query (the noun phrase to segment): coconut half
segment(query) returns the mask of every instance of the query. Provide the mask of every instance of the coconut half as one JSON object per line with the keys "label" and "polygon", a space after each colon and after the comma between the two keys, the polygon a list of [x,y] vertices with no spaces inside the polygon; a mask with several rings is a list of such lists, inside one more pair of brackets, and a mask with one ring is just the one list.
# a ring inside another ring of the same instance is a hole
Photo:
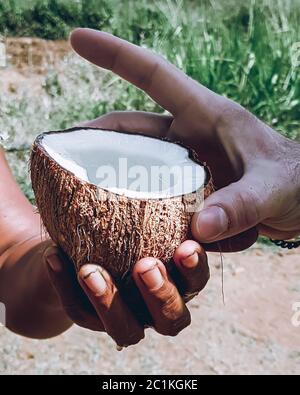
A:
{"label": "coconut half", "polygon": [[169,261],[177,248],[188,236],[191,217],[195,211],[212,190],[212,183],[208,172],[198,160],[192,151],[178,144],[156,138],[135,134],[123,133],[98,129],[86,129],[76,128],[64,131],[45,133],[39,136],[34,143],[31,158],[31,177],[37,205],[43,222],[50,236],[65,252],[73,261],[77,270],[85,263],[95,263],[103,266],[117,279],[122,278],[140,258],[150,256],[158,258],[165,263]]}

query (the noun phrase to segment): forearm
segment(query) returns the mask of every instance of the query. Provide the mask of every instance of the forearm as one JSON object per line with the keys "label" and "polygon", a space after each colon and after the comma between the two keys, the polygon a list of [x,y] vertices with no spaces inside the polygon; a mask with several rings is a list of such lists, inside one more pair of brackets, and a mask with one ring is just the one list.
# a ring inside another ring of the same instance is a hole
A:
{"label": "forearm", "polygon": [[23,194],[13,177],[9,167],[6,161],[3,149],[0,148],[0,192],[1,196],[0,203],[0,232],[1,236],[0,243],[0,256],[13,245],[23,239],[25,234],[27,238],[35,235],[37,230],[39,227],[39,215],[35,214],[32,206]]}
{"label": "forearm", "polygon": [[45,338],[55,336],[66,330],[72,324],[63,311],[58,298],[51,284],[43,257],[45,249],[51,244],[50,240],[41,243],[40,218],[20,190],[11,173],[4,156],[4,152],[0,148],[0,190],[1,194],[0,205],[0,301],[5,304],[7,313],[6,324],[9,329],[21,335],[37,338]]}

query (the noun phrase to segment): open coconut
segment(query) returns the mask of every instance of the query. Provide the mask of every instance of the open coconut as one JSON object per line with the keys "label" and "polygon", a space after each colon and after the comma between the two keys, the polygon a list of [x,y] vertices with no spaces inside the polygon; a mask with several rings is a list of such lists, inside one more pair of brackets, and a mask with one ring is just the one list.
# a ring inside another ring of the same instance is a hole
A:
{"label": "open coconut", "polygon": [[121,279],[141,257],[151,256],[159,258],[162,262],[167,263],[173,255],[177,247],[188,237],[191,218],[194,212],[213,189],[209,174],[197,159],[192,151],[178,144],[148,136],[95,129],[86,129],[76,128],[64,131],[44,133],[37,138],[33,147],[31,159],[31,170],[32,184],[41,218],[51,237],[73,261],[78,271],[83,264],[92,263],[103,265],[116,279]]}

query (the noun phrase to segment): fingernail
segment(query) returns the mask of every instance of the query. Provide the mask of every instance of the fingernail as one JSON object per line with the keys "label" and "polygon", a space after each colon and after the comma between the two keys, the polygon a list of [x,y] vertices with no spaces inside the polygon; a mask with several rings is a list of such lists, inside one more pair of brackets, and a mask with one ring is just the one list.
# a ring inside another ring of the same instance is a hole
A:
{"label": "fingernail", "polygon": [[54,255],[50,255],[45,258],[47,263],[50,267],[53,272],[59,273],[62,269],[62,265],[60,257],[56,254],[52,254]]}
{"label": "fingernail", "polygon": [[199,259],[198,253],[196,252],[194,252],[194,253],[184,259],[182,259],[182,264],[187,268],[194,268],[198,265]]}
{"label": "fingernail", "polygon": [[213,241],[225,233],[229,228],[229,219],[227,215],[224,210],[220,207],[216,206],[211,207],[206,209],[200,212],[197,219],[196,224],[197,237],[202,241],[207,241],[205,242]]}
{"label": "fingernail", "polygon": [[143,273],[141,273],[141,277],[146,286],[151,290],[157,289],[161,287],[163,284],[164,280],[160,271],[158,267],[156,266],[154,266],[154,267],[150,269]]}
{"label": "fingernail", "polygon": [[95,296],[99,296],[103,295],[106,291],[107,289],[107,285],[105,280],[100,271],[100,268],[96,268],[93,270],[90,269],[85,272],[84,267],[81,271],[80,276],[83,280],[87,286],[95,295]]}

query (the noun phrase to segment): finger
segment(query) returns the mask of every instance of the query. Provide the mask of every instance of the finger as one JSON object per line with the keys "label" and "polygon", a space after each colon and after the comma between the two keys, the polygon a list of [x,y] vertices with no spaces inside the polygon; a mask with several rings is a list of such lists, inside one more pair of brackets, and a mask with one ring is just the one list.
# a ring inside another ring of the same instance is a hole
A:
{"label": "finger", "polygon": [[139,324],[127,306],[123,301],[110,275],[104,269],[97,265],[87,264],[80,269],[78,276],[79,281],[84,290],[85,291],[104,325],[106,332],[114,339],[118,346],[123,347],[136,344],[144,338],[144,330]]}
{"label": "finger", "polygon": [[[194,237],[199,241],[205,243],[210,243],[226,239],[244,232],[255,227],[266,218],[271,218],[274,214],[275,206],[281,199],[279,189],[269,187],[273,183],[270,176],[265,178],[258,175],[254,168],[251,173],[247,173],[241,180],[215,192],[207,198],[204,204],[204,210],[195,214],[192,220],[192,232]],[[269,179],[269,182],[264,181]]]}
{"label": "finger", "polygon": [[175,336],[186,327],[190,324],[191,320],[190,314],[174,283],[168,278],[166,268],[161,262],[154,258],[145,258],[136,263],[133,271],[133,275],[135,282],[141,293],[153,319],[154,326],[157,332],[169,336]]}
{"label": "finger", "polygon": [[94,120],[81,123],[80,126],[85,127],[90,127],[99,128],[124,132],[140,133],[146,135],[157,137],[166,137],[173,120],[173,117],[165,115],[143,112],[112,112]]}
{"label": "finger", "polygon": [[46,251],[44,256],[47,264],[49,276],[52,283],[61,301],[61,303],[66,313],[74,323],[82,327],[97,331],[103,331],[104,328],[92,305],[89,301],[84,292],[78,283],[76,273],[73,264],[56,248],[51,248]]}
{"label": "finger", "polygon": [[191,300],[195,296],[201,291],[203,290],[209,280],[210,274],[208,263],[207,256],[202,246],[201,246],[196,242],[191,240],[187,240],[180,245],[175,252],[173,259],[175,264],[181,275],[181,279],[183,283],[183,294],[185,300]]}
{"label": "finger", "polygon": [[235,236],[233,236],[227,239],[221,240],[220,241],[208,244],[203,244],[205,251],[210,252],[231,253],[243,251],[249,248],[257,241],[258,237],[258,231],[256,227],[250,229]]}
{"label": "finger", "polygon": [[210,106],[212,96],[218,96],[189,78],[181,71],[147,49],[139,47],[107,33],[89,29],[76,29],[71,36],[71,44],[75,51],[84,58],[93,63],[101,67],[112,71],[144,91],[155,101],[174,115],[198,101],[201,106],[206,108],[210,114],[215,108]]}

